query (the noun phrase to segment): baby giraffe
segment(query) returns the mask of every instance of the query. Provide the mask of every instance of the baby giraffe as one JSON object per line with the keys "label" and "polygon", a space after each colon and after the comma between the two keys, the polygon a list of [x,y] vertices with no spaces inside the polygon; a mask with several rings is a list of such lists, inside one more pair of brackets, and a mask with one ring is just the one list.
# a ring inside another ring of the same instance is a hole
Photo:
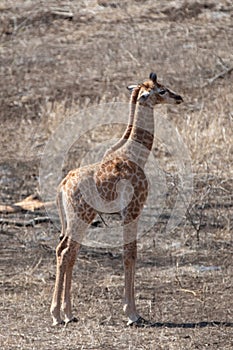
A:
{"label": "baby giraffe", "polygon": [[[139,217],[147,198],[148,192],[148,181],[144,172],[144,167],[152,148],[154,136],[154,125],[153,110],[156,105],[162,103],[179,104],[183,101],[181,96],[173,92],[158,82],[156,73],[151,73],[148,80],[143,83],[127,87],[131,91],[130,112],[128,125],[122,138],[106,152],[101,162],[83,167],[69,172],[58,187],[57,204],[62,225],[61,240],[56,249],[57,266],[55,286],[51,308],[51,312],[53,319],[53,325],[68,323],[77,320],[72,313],[70,293],[73,267],[85,232],[98,213],[121,213],[123,229],[123,260],[125,277],[124,300],[124,310],[128,318],[128,325],[134,324],[139,326],[147,323],[138,313],[136,309],[134,293],[134,280],[137,251],[137,229]],[[64,320],[60,317],[63,310]]]}

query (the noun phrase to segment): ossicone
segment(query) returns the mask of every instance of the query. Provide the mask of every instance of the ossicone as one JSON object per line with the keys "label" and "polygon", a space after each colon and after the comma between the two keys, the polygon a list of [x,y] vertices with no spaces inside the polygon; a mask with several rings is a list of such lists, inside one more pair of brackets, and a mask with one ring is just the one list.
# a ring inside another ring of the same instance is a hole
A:
{"label": "ossicone", "polygon": [[149,77],[155,84],[157,81],[157,77],[156,73],[152,72],[151,72],[149,76]]}

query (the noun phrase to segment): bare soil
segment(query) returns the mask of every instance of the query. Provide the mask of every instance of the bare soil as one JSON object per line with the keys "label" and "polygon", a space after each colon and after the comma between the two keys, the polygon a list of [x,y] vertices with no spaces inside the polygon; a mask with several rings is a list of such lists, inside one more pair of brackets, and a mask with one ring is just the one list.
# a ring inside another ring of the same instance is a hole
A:
{"label": "bare soil", "polygon": [[[0,349],[96,349],[233,349],[233,233],[233,167],[233,111],[232,79],[233,56],[233,1],[156,1],[151,0],[111,1],[0,1],[0,74],[0,167],[1,205],[12,205],[32,195],[38,195],[40,190],[38,184],[40,161],[45,144],[56,128],[72,113],[107,102],[127,102],[129,97],[125,88],[128,84],[143,81],[153,69],[163,82],[182,95],[185,102],[177,108],[167,107],[167,116],[177,128],[190,153],[194,183],[192,199],[185,217],[178,227],[166,235],[166,225],[176,198],[176,190],[170,181],[171,192],[163,212],[153,228],[139,242],[136,282],[136,298],[141,315],[155,323],[149,328],[128,328],[121,306],[123,290],[123,272],[120,248],[107,249],[82,247],[74,272],[73,303],[78,322],[67,327],[52,328],[49,310],[55,277],[55,248],[58,241],[59,231],[52,221],[46,220],[47,214],[44,208],[1,213],[0,230],[0,295]],[[77,147],[72,148],[63,171],[78,166],[83,155],[92,144],[104,136],[100,129],[84,135]],[[160,165],[169,176],[173,176],[169,166],[173,160],[162,144],[155,143],[153,151]],[[114,134],[120,135],[122,130],[115,128]]]}

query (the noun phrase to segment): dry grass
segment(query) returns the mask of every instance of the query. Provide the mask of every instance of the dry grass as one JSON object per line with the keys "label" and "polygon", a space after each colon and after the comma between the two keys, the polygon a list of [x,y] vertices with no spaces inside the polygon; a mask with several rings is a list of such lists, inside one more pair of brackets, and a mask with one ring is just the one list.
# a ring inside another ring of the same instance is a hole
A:
{"label": "dry grass", "polygon": [[[17,1],[1,1],[0,8],[1,59],[0,100],[0,142],[1,152],[0,167],[1,203],[11,203],[19,201],[37,190],[39,159],[46,142],[57,126],[71,115],[105,102],[128,102],[128,96],[125,86],[147,77],[150,70],[155,70],[163,81],[184,97],[185,103],[177,108],[167,108],[167,118],[177,127],[189,151],[194,177],[194,191],[188,212],[179,227],[169,235],[163,234],[176,197],[176,175],[171,172],[174,156],[158,139],[153,150],[161,167],[167,171],[168,186],[171,191],[163,213],[153,229],[139,243],[139,254],[137,274],[137,301],[142,315],[157,322],[154,328],[133,329],[125,327],[125,318],[120,308],[123,288],[123,275],[120,249],[82,249],[74,274],[74,307],[80,323],[64,328],[51,328],[49,310],[55,270],[54,250],[57,240],[57,229],[50,223],[42,223],[29,228],[3,224],[0,231],[1,291],[1,317],[0,348],[5,349],[114,349],[232,349],[232,290],[232,216],[233,191],[232,174],[233,140],[232,109],[233,103],[232,90],[233,42],[232,22],[233,10],[231,1],[170,1],[72,1]],[[87,133],[70,151],[64,171],[79,164],[79,160],[90,146],[112,135],[112,130],[107,128]],[[12,220],[26,220],[46,214],[41,210],[7,215]]]}

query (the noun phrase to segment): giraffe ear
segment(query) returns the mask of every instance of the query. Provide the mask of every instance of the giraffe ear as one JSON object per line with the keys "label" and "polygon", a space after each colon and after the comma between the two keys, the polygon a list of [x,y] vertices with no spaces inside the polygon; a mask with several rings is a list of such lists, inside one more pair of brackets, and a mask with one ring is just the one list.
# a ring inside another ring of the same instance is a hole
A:
{"label": "giraffe ear", "polygon": [[135,84],[133,84],[128,86],[127,85],[127,89],[132,93],[132,91],[139,85]]}
{"label": "giraffe ear", "polygon": [[150,78],[155,84],[157,81],[157,77],[156,73],[152,72],[151,72],[149,76],[149,80]]}

